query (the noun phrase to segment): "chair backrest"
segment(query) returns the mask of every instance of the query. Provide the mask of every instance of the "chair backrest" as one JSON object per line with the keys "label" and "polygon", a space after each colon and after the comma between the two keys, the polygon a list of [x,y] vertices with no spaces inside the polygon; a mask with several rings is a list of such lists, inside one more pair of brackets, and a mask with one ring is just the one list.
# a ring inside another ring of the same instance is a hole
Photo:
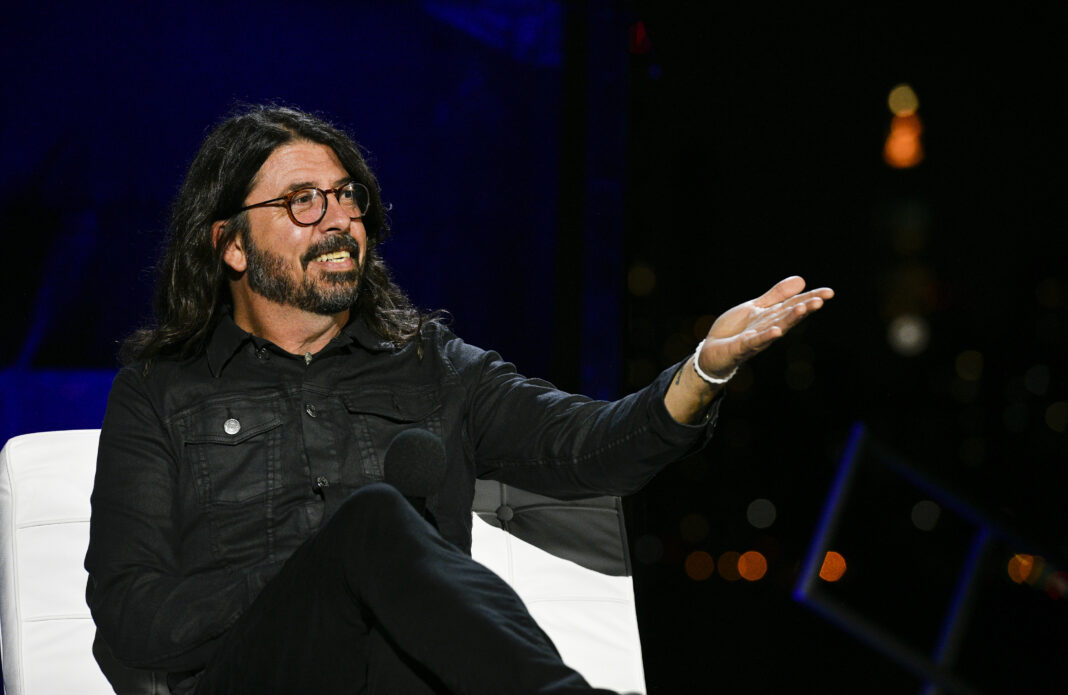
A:
{"label": "chair backrest", "polygon": [[551,638],[566,663],[581,673],[593,686],[641,694],[646,690],[629,557],[620,498],[604,497],[564,502],[495,482],[479,480],[476,485],[472,556],[506,580],[518,593],[537,622]]}
{"label": "chair backrest", "polygon": [[98,430],[74,430],[20,436],[9,440],[0,453],[0,629],[4,682],[7,695],[30,695],[50,693],[112,693],[112,689],[94,661],[91,650],[95,629],[83,596],[87,577],[82,565],[87,544],[90,513],[89,495],[93,486]]}
{"label": "chair backrest", "polygon": [[[91,652],[95,629],[83,597],[87,576],[82,564],[88,541],[90,502],[99,430],[75,430],[24,435],[10,439],[0,453],[0,646],[6,695],[108,694],[114,687],[101,672]],[[563,503],[488,481],[479,481],[474,512],[473,556],[510,583],[557,646],[565,660],[595,686],[641,693],[645,688],[629,563],[618,498],[605,498]],[[166,692],[159,680],[144,672],[144,678],[115,680],[119,693]]]}

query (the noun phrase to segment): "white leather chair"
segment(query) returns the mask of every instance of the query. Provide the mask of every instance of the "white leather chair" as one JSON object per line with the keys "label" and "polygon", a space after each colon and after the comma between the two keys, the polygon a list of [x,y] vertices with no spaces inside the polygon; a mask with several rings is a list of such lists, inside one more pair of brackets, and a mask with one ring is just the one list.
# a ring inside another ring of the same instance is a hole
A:
{"label": "white leather chair", "polygon": [[[82,564],[86,549],[98,430],[74,430],[23,435],[9,440],[0,453],[0,636],[4,687],[7,695],[92,695],[114,691],[91,654],[95,629],[84,600],[86,577]],[[578,670],[595,686],[630,692],[646,692],[629,566],[619,500],[611,497],[566,504],[493,482],[480,481],[476,496],[473,556],[509,581],[559,649],[565,661]],[[166,693],[160,679],[145,678],[130,693]],[[577,540],[591,532],[594,540]]]}

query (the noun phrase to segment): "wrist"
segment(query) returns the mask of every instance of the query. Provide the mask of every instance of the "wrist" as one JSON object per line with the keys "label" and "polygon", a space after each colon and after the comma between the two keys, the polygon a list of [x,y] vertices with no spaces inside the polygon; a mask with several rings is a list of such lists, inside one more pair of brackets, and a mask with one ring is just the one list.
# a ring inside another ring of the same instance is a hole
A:
{"label": "wrist", "polygon": [[706,341],[703,339],[696,348],[692,359],[693,368],[698,377],[704,382],[717,388],[721,387],[729,381],[737,372],[737,367],[735,367],[725,376],[721,377],[710,374],[701,368],[699,361],[701,352]]}

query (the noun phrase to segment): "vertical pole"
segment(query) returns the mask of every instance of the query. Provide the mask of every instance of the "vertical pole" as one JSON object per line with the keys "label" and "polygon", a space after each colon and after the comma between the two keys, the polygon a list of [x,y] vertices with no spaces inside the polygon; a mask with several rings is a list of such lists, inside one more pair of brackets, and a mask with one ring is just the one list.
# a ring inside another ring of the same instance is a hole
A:
{"label": "vertical pole", "polygon": [[[951,600],[935,650],[933,660],[938,671],[944,673],[951,672],[960,649],[971,607],[976,591],[980,566],[991,539],[991,530],[983,524],[974,537],[964,564],[961,569],[956,590]],[[922,691],[922,695],[941,695],[942,690],[934,684],[928,683]]]}

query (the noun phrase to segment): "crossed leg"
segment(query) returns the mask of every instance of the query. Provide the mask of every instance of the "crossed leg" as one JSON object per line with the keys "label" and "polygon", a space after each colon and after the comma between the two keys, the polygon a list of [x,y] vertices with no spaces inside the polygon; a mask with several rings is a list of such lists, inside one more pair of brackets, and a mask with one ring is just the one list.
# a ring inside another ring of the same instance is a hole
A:
{"label": "crossed leg", "polygon": [[563,663],[550,640],[530,616],[518,595],[501,579],[441,538],[392,486],[375,483],[355,492],[317,534],[297,550],[226,636],[196,686],[196,695],[243,692],[270,693],[402,693],[541,694],[601,693]]}

